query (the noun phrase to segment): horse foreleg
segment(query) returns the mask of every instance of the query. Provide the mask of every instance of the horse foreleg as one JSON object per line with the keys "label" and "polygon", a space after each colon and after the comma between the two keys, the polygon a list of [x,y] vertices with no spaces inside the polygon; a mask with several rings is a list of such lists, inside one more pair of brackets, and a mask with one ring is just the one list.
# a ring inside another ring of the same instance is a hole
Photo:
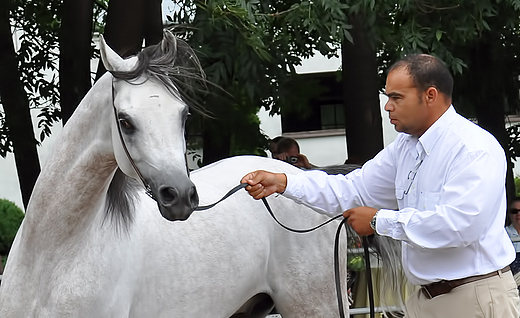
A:
{"label": "horse foreleg", "polygon": [[255,295],[251,298],[239,308],[236,313],[229,318],[264,318],[271,312],[274,307],[274,303],[271,297],[268,294],[263,293]]}

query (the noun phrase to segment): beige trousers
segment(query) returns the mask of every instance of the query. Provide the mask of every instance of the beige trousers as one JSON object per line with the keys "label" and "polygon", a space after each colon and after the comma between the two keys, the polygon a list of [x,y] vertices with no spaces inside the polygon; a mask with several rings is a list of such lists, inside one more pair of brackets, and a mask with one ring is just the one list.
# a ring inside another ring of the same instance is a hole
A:
{"label": "beige trousers", "polygon": [[520,301],[517,286],[510,271],[492,277],[463,285],[455,288],[449,293],[438,296],[432,299],[426,298],[421,289],[412,294],[406,303],[406,313],[405,318],[520,318]]}

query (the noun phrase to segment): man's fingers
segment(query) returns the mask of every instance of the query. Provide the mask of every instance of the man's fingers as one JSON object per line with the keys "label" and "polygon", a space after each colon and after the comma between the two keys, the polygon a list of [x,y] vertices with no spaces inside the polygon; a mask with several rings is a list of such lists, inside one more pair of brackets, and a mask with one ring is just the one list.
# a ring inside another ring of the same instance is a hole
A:
{"label": "man's fingers", "polygon": [[251,185],[252,184],[252,180],[254,177],[254,173],[250,173],[246,175],[241,179],[240,183],[247,183]]}
{"label": "man's fingers", "polygon": [[265,187],[260,184],[256,184],[258,185],[250,186],[246,187],[246,189],[251,196],[255,199],[260,199],[264,197],[265,197]]}
{"label": "man's fingers", "polygon": [[261,175],[261,172],[263,171],[258,170],[260,171],[255,171],[248,174],[242,178],[241,183],[247,183],[251,186],[257,185],[260,182],[264,179]]}

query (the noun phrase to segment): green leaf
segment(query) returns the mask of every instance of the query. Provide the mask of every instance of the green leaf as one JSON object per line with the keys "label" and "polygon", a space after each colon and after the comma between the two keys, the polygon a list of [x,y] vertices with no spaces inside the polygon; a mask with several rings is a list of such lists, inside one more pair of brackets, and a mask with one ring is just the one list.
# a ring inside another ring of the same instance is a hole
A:
{"label": "green leaf", "polygon": [[436,37],[437,41],[440,41],[442,37],[443,33],[441,30],[437,30],[436,33]]}

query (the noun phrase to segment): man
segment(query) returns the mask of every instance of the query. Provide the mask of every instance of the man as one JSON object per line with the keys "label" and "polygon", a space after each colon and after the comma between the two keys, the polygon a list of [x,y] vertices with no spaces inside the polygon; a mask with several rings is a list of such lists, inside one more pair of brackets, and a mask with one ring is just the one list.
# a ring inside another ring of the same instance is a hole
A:
{"label": "man", "polygon": [[520,285],[520,223],[520,213],[518,213],[520,210],[520,196],[513,199],[510,205],[509,212],[509,217],[511,224],[506,227],[506,230],[513,243],[515,250],[517,256],[514,262],[510,264],[511,269],[516,281],[517,285]]}
{"label": "man", "polygon": [[342,212],[356,232],[363,236],[376,233],[402,241],[402,258],[404,270],[410,283],[422,286],[406,301],[406,318],[489,317],[516,318],[520,316],[518,306],[519,300],[512,274],[508,266],[515,258],[515,251],[503,226],[506,210],[505,182],[506,162],[503,150],[494,137],[484,130],[457,114],[451,103],[453,79],[445,65],[433,56],[421,54],[406,57],[391,67],[386,82],[386,94],[389,98],[385,109],[399,134],[395,141],[362,167],[346,175],[329,176],[319,171],[312,171],[294,175],[255,171],[245,176],[242,181],[250,184],[246,189],[256,200],[276,192],[324,213],[334,215]]}
{"label": "man", "polygon": [[277,153],[273,154],[273,158],[288,162],[297,167],[306,169],[310,169],[316,167],[311,164],[306,156],[300,153],[299,145],[296,140],[287,137],[283,137],[276,142],[276,149]]}
{"label": "man", "polygon": [[269,149],[271,153],[272,157],[272,158],[276,158],[277,154],[278,156],[277,144],[280,140],[284,138],[285,137],[279,136],[277,136],[270,141],[269,145]]}

